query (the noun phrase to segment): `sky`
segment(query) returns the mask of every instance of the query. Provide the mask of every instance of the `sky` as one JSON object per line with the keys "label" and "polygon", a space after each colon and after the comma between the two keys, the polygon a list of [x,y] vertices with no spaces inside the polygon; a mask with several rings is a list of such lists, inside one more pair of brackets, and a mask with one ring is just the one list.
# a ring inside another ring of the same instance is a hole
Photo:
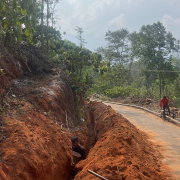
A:
{"label": "sky", "polygon": [[77,26],[82,28],[84,32],[83,37],[87,43],[84,46],[92,51],[94,51],[101,46],[105,46],[107,42],[104,40],[105,34],[108,30],[115,31],[122,28],[126,28],[131,32],[136,31],[138,32],[143,25],[151,24],[155,23],[159,21],[163,23],[167,31],[170,31],[176,39],[180,39],[180,0],[63,0],[59,2],[56,8],[56,14],[58,17],[56,24],[56,28],[60,29],[61,33],[66,32],[66,35],[63,35],[63,39],[70,40],[78,45],[78,41],[76,37],[77,33],[75,30]]}

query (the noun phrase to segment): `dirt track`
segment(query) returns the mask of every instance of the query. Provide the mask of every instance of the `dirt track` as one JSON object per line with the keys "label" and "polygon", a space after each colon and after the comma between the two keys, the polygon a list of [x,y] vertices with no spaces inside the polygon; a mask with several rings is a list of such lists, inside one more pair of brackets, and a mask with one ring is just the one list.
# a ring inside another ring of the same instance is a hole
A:
{"label": "dirt track", "polygon": [[180,127],[174,125],[166,121],[164,122],[162,119],[155,116],[149,113],[139,110],[132,108],[114,104],[105,103],[106,105],[110,105],[115,111],[121,114],[125,117],[132,123],[138,127],[140,129],[144,131],[150,135],[151,141],[155,142],[160,149],[161,149],[162,153],[165,158],[163,161],[168,164],[171,169],[172,173],[176,178],[177,180],[180,179]]}

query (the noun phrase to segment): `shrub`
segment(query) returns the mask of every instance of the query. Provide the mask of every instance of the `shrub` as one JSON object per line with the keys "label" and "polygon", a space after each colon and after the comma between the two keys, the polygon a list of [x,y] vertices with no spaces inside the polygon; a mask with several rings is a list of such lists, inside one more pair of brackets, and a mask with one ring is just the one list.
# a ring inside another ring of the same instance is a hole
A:
{"label": "shrub", "polygon": [[112,98],[121,97],[128,97],[134,95],[132,96],[136,96],[138,97],[142,95],[143,93],[144,95],[144,93],[143,89],[140,89],[134,88],[130,86],[123,87],[117,86],[115,87],[114,88],[105,90],[104,93],[105,95]]}

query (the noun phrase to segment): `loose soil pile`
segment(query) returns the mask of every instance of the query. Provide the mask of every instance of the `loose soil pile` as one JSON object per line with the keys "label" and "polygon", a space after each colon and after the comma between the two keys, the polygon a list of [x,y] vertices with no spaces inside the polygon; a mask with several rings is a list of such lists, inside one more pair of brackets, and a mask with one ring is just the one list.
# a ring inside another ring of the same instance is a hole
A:
{"label": "loose soil pile", "polygon": [[0,56],[0,102],[1,102],[5,92],[10,86],[13,80],[19,78],[25,73],[30,72],[36,74],[41,74],[52,73],[53,71],[53,65],[49,62],[47,57],[42,54],[36,47],[26,44],[20,46],[22,47],[14,46],[15,47],[11,49],[11,54],[8,49],[4,48],[0,43],[0,51],[1,49]]}
{"label": "loose soil pile", "polygon": [[[70,180],[71,148],[71,136],[75,135],[79,137],[80,143],[85,147],[87,152],[91,149],[87,159],[79,163],[77,167],[82,170],[76,177],[77,180],[81,179],[85,180],[97,178],[87,172],[87,168],[111,180],[119,179],[119,175],[117,170],[117,166],[119,167],[121,179],[153,179],[155,180],[172,179],[165,171],[165,167],[161,163],[161,154],[152,148],[152,144],[148,141],[148,137],[120,115],[116,113],[109,107],[97,102],[92,102],[87,105],[86,112],[86,122],[82,121],[79,127],[75,128],[77,117],[76,104],[75,106],[74,95],[71,89],[69,79],[61,73],[57,75],[44,75],[45,72],[52,72],[52,67],[47,63],[47,59],[43,57],[32,47],[25,46],[20,50],[16,50],[22,55],[28,54],[25,59],[14,60],[13,56],[5,56],[3,53],[0,57],[0,68],[6,74],[0,73],[0,100],[1,104],[0,109],[0,180]],[[17,78],[22,77],[24,72],[30,70],[37,75],[27,74],[27,76],[17,80]],[[31,55],[35,52],[36,59]],[[39,64],[42,68],[39,69]],[[70,129],[73,129],[72,133]]]}
{"label": "loose soil pile", "polygon": [[[9,90],[3,98],[3,109],[1,109],[0,119],[1,125],[1,136],[0,140],[1,144],[1,154],[0,175],[0,179],[4,180],[9,179],[15,180],[20,180],[24,179],[28,180],[49,180],[70,179],[71,149],[71,144],[70,140],[72,135],[64,129],[64,125],[66,125],[66,120],[70,121],[75,115],[74,98],[69,86],[60,81],[59,77],[53,76],[33,76],[14,81]],[[76,134],[82,135],[77,130]]]}
{"label": "loose soil pile", "polygon": [[14,61],[13,56],[9,55],[8,56],[4,56],[0,55],[0,71],[1,69],[0,74],[0,103],[1,103],[3,96],[6,90],[7,89],[9,88],[13,80],[20,77],[22,74],[22,72],[23,66],[21,66],[21,62],[19,61]]}
{"label": "loose soil pile", "polygon": [[[4,119],[8,125],[6,125],[5,129],[9,136],[5,139],[7,140],[2,144],[3,160],[2,165],[2,169],[0,169],[0,174],[3,175],[4,173],[4,179],[22,180],[23,179],[39,180],[54,179],[68,179],[70,175],[70,166],[71,158],[70,149],[71,145],[70,138],[71,137],[69,133],[63,131],[60,127],[55,125],[51,120],[44,116],[39,114],[34,108],[27,103],[21,110],[26,110],[26,114],[18,118],[18,120],[9,117]],[[32,108],[27,113],[28,107]],[[7,176],[10,178],[5,178]]]}
{"label": "loose soil pile", "polygon": [[[0,180],[70,180],[71,178],[70,170],[71,158],[71,142],[70,140],[73,135],[77,135],[82,145],[87,148],[88,147],[87,132],[87,128],[84,123],[78,128],[74,128],[77,118],[77,114],[74,95],[71,88],[71,83],[68,77],[58,70],[59,71],[53,71],[53,74],[46,74],[52,71],[52,67],[40,53],[32,47],[25,46],[17,50],[25,59],[16,58],[5,52],[0,57],[0,69],[3,69],[2,74],[0,70],[0,148]],[[33,73],[29,73],[29,68],[30,68]],[[69,132],[73,129],[72,133]]]}
{"label": "loose soil pile", "polygon": [[[159,180],[172,179],[170,175],[168,175],[168,171],[164,165],[161,162],[162,157],[158,151],[154,149],[152,143],[149,141],[147,136],[139,130],[121,115],[117,113],[109,107],[101,103],[90,102],[87,107],[90,113],[88,116],[88,121],[93,121],[94,125],[94,140],[96,143],[94,147],[90,151],[88,156],[86,160],[80,162],[76,167],[83,170],[77,175],[75,179],[77,180],[84,179],[82,180],[99,179],[87,172],[87,168],[97,173],[110,180],[117,180],[121,179],[132,180],[144,180],[148,179]],[[120,177],[117,168],[118,166],[120,173]]]}

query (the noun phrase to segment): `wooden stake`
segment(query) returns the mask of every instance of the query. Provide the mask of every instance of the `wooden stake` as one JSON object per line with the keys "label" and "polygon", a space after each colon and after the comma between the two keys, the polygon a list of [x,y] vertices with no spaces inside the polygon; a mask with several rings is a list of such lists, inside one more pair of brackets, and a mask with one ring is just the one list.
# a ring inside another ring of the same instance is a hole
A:
{"label": "wooden stake", "polygon": [[119,180],[121,180],[120,172],[118,167],[117,165],[117,169],[119,176]]}

